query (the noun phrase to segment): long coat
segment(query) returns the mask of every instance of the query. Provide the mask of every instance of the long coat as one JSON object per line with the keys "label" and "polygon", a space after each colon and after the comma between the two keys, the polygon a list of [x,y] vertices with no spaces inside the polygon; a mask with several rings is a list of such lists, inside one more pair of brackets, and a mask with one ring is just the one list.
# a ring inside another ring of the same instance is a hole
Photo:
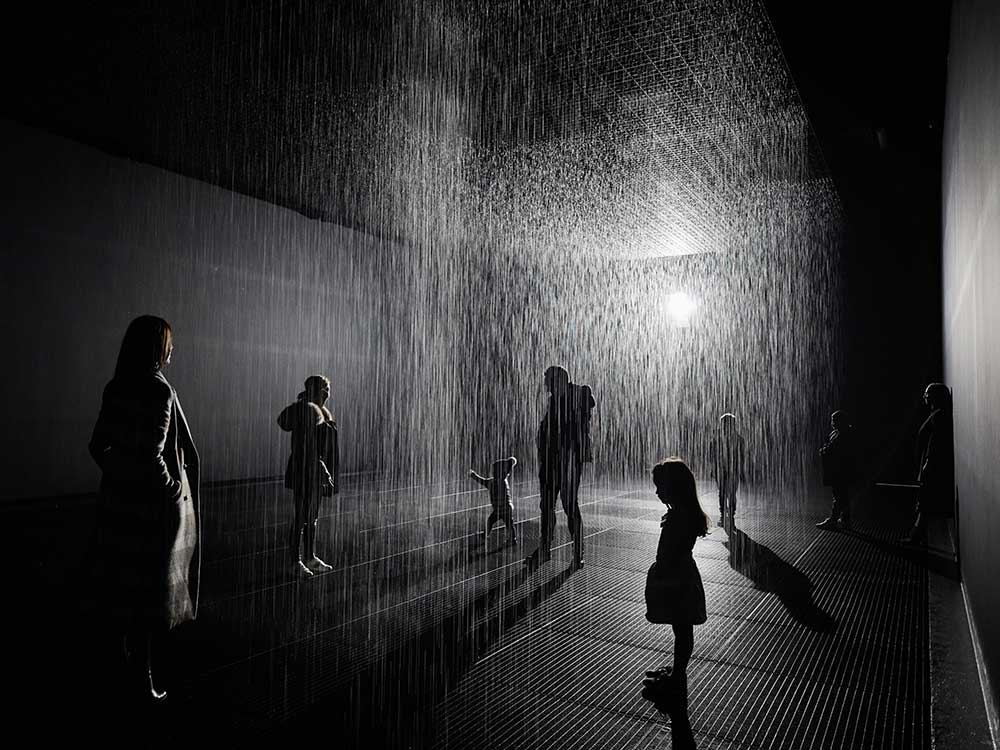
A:
{"label": "long coat", "polygon": [[150,372],[126,378],[115,378],[107,384],[89,447],[91,455],[102,471],[98,536],[100,573],[109,614],[130,622],[171,628],[194,618],[197,613],[200,572],[200,460],[176,392],[160,372]]}

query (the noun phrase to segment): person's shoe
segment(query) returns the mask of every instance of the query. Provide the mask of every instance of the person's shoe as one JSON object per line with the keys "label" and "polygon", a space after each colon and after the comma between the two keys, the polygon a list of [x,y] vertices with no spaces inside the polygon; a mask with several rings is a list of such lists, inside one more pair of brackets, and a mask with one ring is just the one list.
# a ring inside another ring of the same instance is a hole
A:
{"label": "person's shoe", "polygon": [[534,570],[551,559],[551,552],[537,549],[525,559],[523,564],[530,570]]}
{"label": "person's shoe", "polygon": [[647,670],[645,673],[646,678],[655,680],[670,676],[672,672],[672,666],[666,666],[653,670]]}
{"label": "person's shoe", "polygon": [[918,532],[911,532],[911,534],[901,539],[899,543],[906,545],[922,546],[926,545],[926,534]]}
{"label": "person's shoe", "polygon": [[838,519],[837,524],[840,529],[845,531],[849,531],[852,529],[852,525],[850,519],[842,518]]}
{"label": "person's shoe", "polygon": [[313,577],[314,573],[302,560],[298,560],[296,567],[296,573],[302,577]]}
{"label": "person's shoe", "polygon": [[308,562],[307,567],[314,572],[326,572],[332,570],[333,566],[330,565],[314,555]]}
{"label": "person's shoe", "polygon": [[573,571],[579,570],[584,567],[584,563],[583,559],[578,557],[574,557],[569,568]]}
{"label": "person's shoe", "polygon": [[816,527],[823,530],[832,530],[838,528],[838,524],[832,517],[824,520],[816,524]]}
{"label": "person's shoe", "polygon": [[148,669],[145,685],[148,690],[148,692],[145,697],[151,702],[155,704],[164,701],[167,697],[167,692],[164,690],[158,690],[155,686],[153,680],[152,671]]}

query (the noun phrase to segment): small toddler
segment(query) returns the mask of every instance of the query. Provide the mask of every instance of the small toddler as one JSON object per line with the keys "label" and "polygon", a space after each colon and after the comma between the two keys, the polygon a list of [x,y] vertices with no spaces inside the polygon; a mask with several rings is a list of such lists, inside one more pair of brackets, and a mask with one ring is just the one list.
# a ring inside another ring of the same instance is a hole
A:
{"label": "small toddler", "polygon": [[489,490],[492,509],[483,536],[485,541],[491,529],[498,520],[503,520],[507,529],[508,535],[507,540],[509,544],[517,544],[517,534],[513,519],[513,509],[508,478],[517,462],[515,456],[496,461],[492,464],[493,476],[488,478],[481,476],[473,470],[469,470],[469,476]]}

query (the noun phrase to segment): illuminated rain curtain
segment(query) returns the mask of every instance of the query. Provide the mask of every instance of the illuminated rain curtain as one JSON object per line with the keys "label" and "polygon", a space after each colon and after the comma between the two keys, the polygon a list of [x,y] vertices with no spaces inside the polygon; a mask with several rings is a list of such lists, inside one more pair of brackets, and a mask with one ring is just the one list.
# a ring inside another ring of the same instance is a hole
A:
{"label": "illuminated rain curtain", "polygon": [[599,472],[634,475],[668,452],[689,457],[700,474],[709,433],[721,412],[735,411],[750,440],[753,472],[760,479],[793,485],[807,477],[836,392],[839,296],[835,258],[844,225],[840,205],[767,19],[756,3],[679,1],[642,3],[578,2],[469,4],[440,2],[358,5],[355,12],[384,14],[351,41],[328,120],[330,151],[321,189],[330,218],[380,237],[364,257],[336,258],[332,296],[354,283],[365,304],[352,310],[372,332],[365,362],[367,395],[339,405],[346,421],[366,433],[355,442],[355,462],[406,475],[445,478],[470,465],[513,453],[531,462],[533,434],[543,401],[541,373],[548,363],[564,363],[575,380],[592,384],[600,405],[595,425]]}

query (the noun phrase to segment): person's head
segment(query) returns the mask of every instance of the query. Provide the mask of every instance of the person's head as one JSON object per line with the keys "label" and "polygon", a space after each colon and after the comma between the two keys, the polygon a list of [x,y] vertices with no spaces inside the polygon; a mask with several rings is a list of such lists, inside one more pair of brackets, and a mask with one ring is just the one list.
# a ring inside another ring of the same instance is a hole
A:
{"label": "person's head", "polygon": [[831,428],[834,430],[838,430],[845,429],[849,424],[848,414],[842,410],[836,410],[831,415],[830,420]]}
{"label": "person's head", "polygon": [[945,384],[941,383],[931,383],[926,388],[924,394],[924,401],[932,410],[939,409],[951,410],[951,392]]}
{"label": "person's head", "polygon": [[311,375],[304,381],[304,393],[307,400],[319,406],[324,406],[330,395],[330,380],[324,376],[320,375]]}
{"label": "person's head", "polygon": [[156,316],[144,315],[135,319],[129,324],[123,339],[116,364],[115,377],[129,376],[159,371],[170,363],[173,347],[172,330],[168,322]]}
{"label": "person's head", "polygon": [[722,415],[719,420],[719,428],[724,434],[729,434],[736,432],[737,420],[735,415],[727,412]]}
{"label": "person's head", "polygon": [[707,533],[709,521],[700,504],[697,494],[695,478],[686,463],[678,457],[670,457],[653,466],[652,475],[657,495],[662,502],[670,507],[685,511],[691,518],[695,519],[697,534],[702,537]]}
{"label": "person's head", "polygon": [[512,470],[517,463],[517,459],[513,456],[504,459],[498,460],[493,463],[493,474],[494,478],[506,478],[511,474]]}
{"label": "person's head", "polygon": [[568,371],[560,366],[554,365],[547,368],[544,374],[544,383],[547,390],[553,394],[565,392],[568,388],[570,381]]}

